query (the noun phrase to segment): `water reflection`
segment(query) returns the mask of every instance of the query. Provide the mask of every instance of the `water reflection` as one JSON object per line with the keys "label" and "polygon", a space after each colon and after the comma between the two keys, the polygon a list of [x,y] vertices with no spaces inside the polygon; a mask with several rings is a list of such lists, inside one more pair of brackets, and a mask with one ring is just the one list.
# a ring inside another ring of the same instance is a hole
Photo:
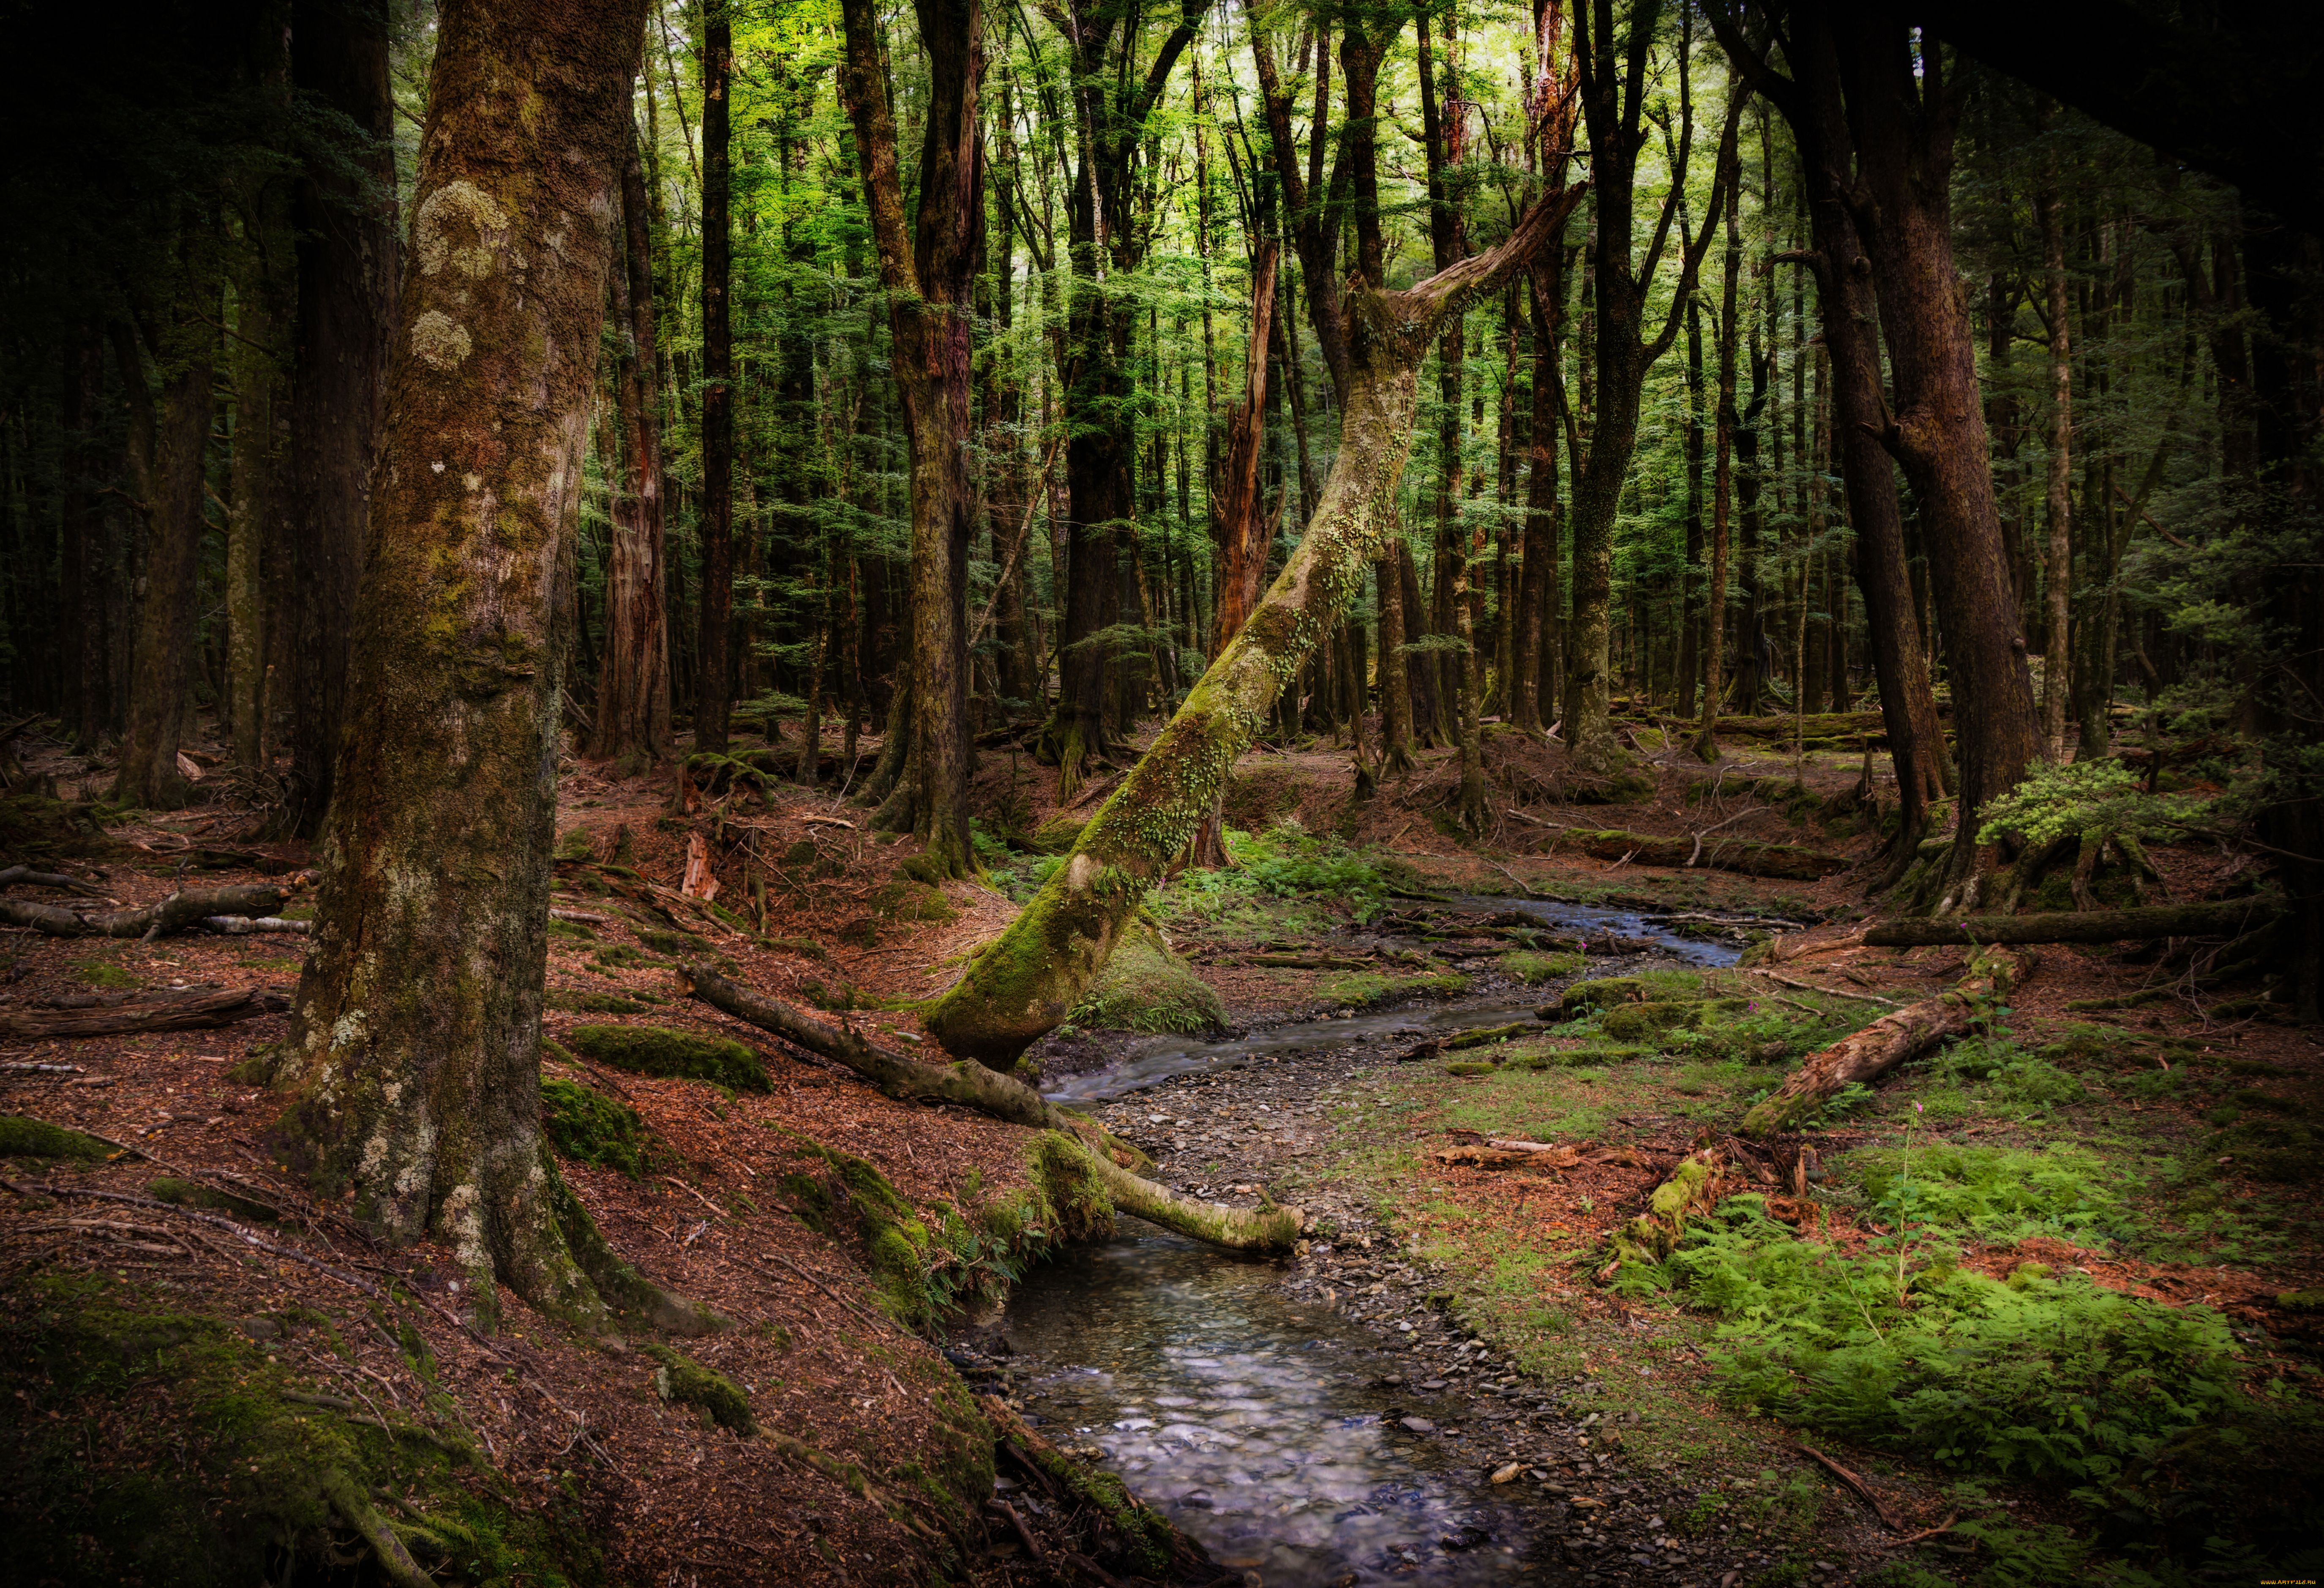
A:
{"label": "water reflection", "polygon": [[1526,1516],[1471,1465],[1457,1463],[1438,1432],[1467,1413],[1462,1405],[1380,1384],[1405,1366],[1328,1310],[1286,1297],[1267,1266],[1231,1261],[1176,1237],[1154,1234],[1087,1249],[1030,1275],[1017,1293],[1007,1334],[1030,1371],[1023,1403],[1058,1443],[1102,1447],[1106,1464],[1231,1567],[1259,1572],[1268,1588],[1397,1582],[1458,1584],[1515,1582],[1530,1546]]}

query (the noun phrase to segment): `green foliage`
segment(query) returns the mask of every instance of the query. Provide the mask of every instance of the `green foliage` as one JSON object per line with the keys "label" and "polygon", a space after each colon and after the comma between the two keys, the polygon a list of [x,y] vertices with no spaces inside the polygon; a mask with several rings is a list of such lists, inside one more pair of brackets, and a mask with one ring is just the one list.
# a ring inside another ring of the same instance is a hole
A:
{"label": "green foliage", "polygon": [[147,1194],[158,1200],[178,1205],[203,1208],[250,1222],[271,1223],[277,1221],[276,1212],[269,1205],[208,1184],[167,1176],[154,1178],[146,1186]]}
{"label": "green foliage", "polygon": [[1939,1265],[1909,1273],[1899,1258],[1881,1251],[1858,1256],[1807,1240],[1766,1217],[1759,1196],[1734,1196],[1694,1227],[1665,1267],[1694,1305],[1721,1318],[1711,1370],[1723,1399],[1874,1446],[1907,1451],[1968,1470],[2086,1482],[2108,1481],[2175,1436],[2240,1409],[2232,1336],[2224,1319],[2206,1307],[2168,1307],[2072,1279],[2024,1274],[2011,1285]]}
{"label": "green foliage", "polygon": [[636,1111],[590,1088],[559,1077],[544,1077],[541,1083],[542,1124],[555,1149],[565,1157],[622,1172],[634,1179],[647,1173],[653,1150],[652,1135]]}
{"label": "green foliage", "polygon": [[2200,824],[2202,815],[2201,802],[2182,797],[2147,795],[2135,772],[2121,761],[2102,758],[2063,763],[2039,761],[2018,786],[1984,807],[1978,843],[1996,844],[2013,833],[2031,846],[2043,845],[2071,835],[2110,836],[2125,834],[2136,837],[2164,835]]}
{"label": "green foliage", "polygon": [[2096,1152],[2061,1142],[2038,1151],[2000,1147],[1964,1147],[1932,1141],[1910,1149],[1879,1149],[1852,1154],[1841,1166],[1856,1170],[1874,1209],[1885,1222],[1944,1226],[1998,1243],[2039,1234],[2085,1241],[2118,1233],[2126,1218],[2117,1174]]}
{"label": "green foliage", "polygon": [[135,974],[119,964],[102,958],[90,957],[73,961],[72,969],[77,978],[88,986],[104,990],[125,990],[136,988],[140,983]]}
{"label": "green foliage", "polygon": [[762,1062],[752,1049],[736,1041],[666,1028],[647,1026],[591,1025],[572,1028],[564,1039],[576,1051],[611,1066],[651,1076],[703,1079],[740,1090],[764,1092],[771,1089]]}
{"label": "green foliage", "polygon": [[1157,895],[1157,909],[1213,920],[1255,898],[1284,900],[1316,896],[1344,905],[1359,924],[1370,921],[1397,891],[1412,885],[1410,867],[1380,851],[1353,847],[1335,836],[1309,836],[1294,822],[1285,820],[1259,836],[1229,827],[1222,832],[1230,865],[1217,870],[1188,869]]}

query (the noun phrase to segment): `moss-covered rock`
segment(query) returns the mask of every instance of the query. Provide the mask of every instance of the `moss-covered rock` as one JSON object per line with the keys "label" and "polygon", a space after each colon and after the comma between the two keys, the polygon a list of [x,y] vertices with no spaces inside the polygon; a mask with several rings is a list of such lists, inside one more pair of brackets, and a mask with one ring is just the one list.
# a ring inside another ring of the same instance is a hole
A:
{"label": "moss-covered rock", "polygon": [[702,1079],[739,1090],[766,1093],[771,1087],[760,1057],[740,1042],[673,1029],[650,1026],[587,1025],[574,1028],[565,1035],[566,1043],[579,1054],[612,1066],[650,1076]]}
{"label": "moss-covered rock", "polygon": [[647,1343],[641,1348],[658,1363],[653,1380],[656,1392],[666,1402],[690,1407],[699,1412],[708,1423],[744,1437],[755,1436],[759,1429],[746,1393],[729,1378],[659,1343]]}
{"label": "moss-covered rock", "polygon": [[100,1160],[114,1155],[115,1149],[93,1137],[49,1122],[17,1115],[0,1115],[0,1158],[43,1158]]}
{"label": "moss-covered rock", "polygon": [[657,1000],[649,1000],[636,996],[601,992],[549,992],[544,998],[545,1008],[561,1012],[632,1015],[647,1013]]}
{"label": "moss-covered rock", "polygon": [[561,1078],[546,1076],[541,1083],[542,1125],[556,1151],[568,1159],[613,1169],[637,1179],[648,1170],[653,1147],[652,1136],[638,1112],[590,1088]]}
{"label": "moss-covered rock", "polygon": [[278,1221],[275,1210],[264,1204],[209,1185],[172,1177],[160,1177],[150,1181],[146,1187],[147,1194],[158,1200],[176,1205],[202,1208],[247,1221],[271,1223]]}
{"label": "moss-covered rock", "polygon": [[1650,1000],[1683,1000],[1700,996],[1701,978],[1692,973],[1663,971],[1630,975],[1600,977],[1578,982],[1565,989],[1554,1009],[1542,1011],[1543,1019],[1574,1018],[1586,1012]]}
{"label": "moss-covered rock", "polygon": [[1222,1030],[1226,1025],[1224,1004],[1215,991],[1199,978],[1183,958],[1171,950],[1157,923],[1141,914],[1123,932],[1108,961],[1070,1018],[1083,1027],[1149,1033],[1200,1034]]}

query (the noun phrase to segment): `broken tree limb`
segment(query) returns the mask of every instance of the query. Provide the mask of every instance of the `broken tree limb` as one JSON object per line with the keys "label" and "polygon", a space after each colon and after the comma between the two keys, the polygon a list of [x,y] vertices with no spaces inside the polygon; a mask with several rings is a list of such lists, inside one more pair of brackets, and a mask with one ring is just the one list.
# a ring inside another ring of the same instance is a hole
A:
{"label": "broken tree limb", "polygon": [[693,995],[732,1016],[845,1066],[893,1099],[958,1104],[1029,1129],[1059,1131],[1089,1145],[1091,1159],[1116,1207],[1176,1232],[1231,1250],[1273,1251],[1290,1249],[1304,1224],[1304,1214],[1296,1208],[1271,1206],[1246,1210],[1194,1201],[1131,1173],[1115,1156],[1116,1143],[1091,1120],[1052,1104],[1022,1081],[969,1059],[941,1065],[924,1063],[874,1045],[856,1030],[814,1018],[788,1005],[761,996],[700,965],[684,966],[680,976]]}
{"label": "broken tree limb", "polygon": [[1041,891],[926,1015],[927,1028],[950,1051],[997,1066],[1008,1066],[1033,1042],[1063,1022],[1098,975],[1145,895],[1204,825],[1231,767],[1268,718],[1282,688],[1361,588],[1396,521],[1397,489],[1415,434],[1419,369],[1442,328],[1471,301],[1505,282],[1557,233],[1583,195],[1584,183],[1542,194],[1500,247],[1462,261],[1404,291],[1385,292],[1359,280],[1346,296],[1350,355],[1338,454],[1304,533],[1278,577],[1140,760],[1091,821]]}
{"label": "broken tree limb", "polygon": [[210,916],[272,916],[282,906],[284,891],[267,884],[183,890],[144,908],[82,914],[66,908],[0,898],[0,921],[64,937],[130,937],[168,935],[194,927]]}
{"label": "broken tree limb", "polygon": [[266,935],[271,934],[311,935],[312,921],[301,919],[288,919],[279,917],[212,916],[203,918],[202,924],[207,929],[224,935]]}
{"label": "broken tree limb", "polygon": [[2264,926],[2284,911],[2281,901],[2267,896],[2209,903],[2024,915],[1884,921],[1865,930],[1863,942],[1870,946],[1904,946],[2058,943],[2098,943],[2178,937],[2214,937],[2239,934]]}
{"label": "broken tree limb", "polygon": [[0,886],[14,883],[55,888],[97,898],[106,898],[104,891],[88,882],[66,874],[34,871],[29,866],[19,864],[0,870]]}
{"label": "broken tree limb", "polygon": [[1868,928],[1859,928],[1839,937],[1817,938],[1804,933],[1776,936],[1746,952],[1739,963],[1747,966],[1764,964],[1780,964],[1787,960],[1864,946]]}
{"label": "broken tree limb", "polygon": [[2032,958],[1997,947],[1974,957],[1967,974],[1953,988],[1887,1014],[1806,1058],[1776,1089],[1745,1115],[1743,1132],[1760,1139],[1795,1125],[1849,1084],[1868,1084],[1969,1029],[1983,1002],[2004,996],[2033,971]]}
{"label": "broken tree limb", "polygon": [[1625,831],[1567,828],[1559,836],[1558,845],[1611,860],[1629,859],[1637,864],[1683,869],[1715,869],[1749,875],[1812,881],[1844,871],[1850,863],[1845,858],[1793,846],[1733,840],[1702,845],[1690,836],[1665,837]]}
{"label": "broken tree limb", "polygon": [[0,1013],[0,1039],[79,1038],[224,1027],[249,1018],[287,1011],[289,999],[261,988],[246,986],[207,991],[164,1000],[150,1000],[104,1009],[79,1009]]}

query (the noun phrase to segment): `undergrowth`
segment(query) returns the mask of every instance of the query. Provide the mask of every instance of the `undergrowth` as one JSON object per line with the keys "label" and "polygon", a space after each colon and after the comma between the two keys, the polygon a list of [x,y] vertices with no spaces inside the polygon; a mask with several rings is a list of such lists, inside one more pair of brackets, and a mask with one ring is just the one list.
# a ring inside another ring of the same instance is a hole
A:
{"label": "undergrowth", "polygon": [[1223,834],[1230,865],[1215,870],[1190,869],[1177,875],[1157,897],[1157,907],[1179,915],[1216,921],[1257,900],[1322,896],[1345,907],[1358,924],[1369,923],[1397,893],[1413,888],[1411,868],[1378,849],[1353,847],[1336,836],[1308,835],[1294,818],[1284,818],[1259,835],[1228,827]]}

